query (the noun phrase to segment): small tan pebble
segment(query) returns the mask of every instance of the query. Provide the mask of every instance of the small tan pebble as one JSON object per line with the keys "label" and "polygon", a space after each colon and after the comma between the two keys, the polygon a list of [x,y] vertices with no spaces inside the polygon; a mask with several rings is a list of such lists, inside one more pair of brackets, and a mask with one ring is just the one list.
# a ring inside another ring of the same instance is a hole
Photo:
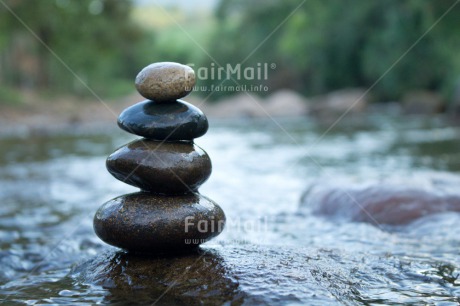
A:
{"label": "small tan pebble", "polygon": [[135,86],[139,93],[145,98],[156,101],[174,101],[188,95],[192,90],[195,83],[195,73],[191,67],[177,63],[171,62],[157,62],[149,65],[140,71],[135,80]]}

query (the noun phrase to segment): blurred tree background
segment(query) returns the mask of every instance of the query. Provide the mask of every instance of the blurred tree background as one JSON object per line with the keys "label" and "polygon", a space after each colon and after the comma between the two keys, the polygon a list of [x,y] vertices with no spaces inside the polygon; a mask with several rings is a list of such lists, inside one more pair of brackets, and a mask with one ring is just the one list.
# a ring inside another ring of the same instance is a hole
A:
{"label": "blurred tree background", "polygon": [[[2,86],[31,90],[53,91],[60,93],[68,92],[81,95],[89,94],[87,89],[54,55],[51,50],[76,74],[95,91],[103,94],[121,94],[125,86],[123,80],[128,76],[137,73],[132,64],[138,58],[139,46],[146,37],[142,30],[131,18],[131,1],[57,0],[32,1],[26,0],[10,0],[5,2],[14,14],[1,5],[0,31],[0,77]],[[17,19],[23,20],[24,25]]]}
{"label": "blurred tree background", "polygon": [[[436,21],[445,12],[454,4],[455,0],[380,0],[370,1],[354,0],[332,1],[308,0],[299,7],[300,1],[290,0],[281,1],[271,0],[246,1],[242,0],[222,0],[217,8],[216,17],[220,22],[209,50],[222,63],[230,62],[235,63],[244,59],[269,34],[270,38],[247,60],[246,65],[254,65],[258,62],[273,62],[277,64],[277,68],[269,79],[268,84],[270,88],[288,87],[308,95],[315,95],[342,88],[353,87],[369,87],[385,73]],[[398,100],[407,90],[422,89],[437,91],[448,96],[460,75],[460,56],[458,51],[460,47],[460,5],[457,5],[378,83],[373,92],[374,96],[380,100]],[[284,23],[277,31],[273,32],[277,25]]]}
{"label": "blurred tree background", "polygon": [[[0,4],[0,101],[11,100],[15,92],[29,90],[44,92],[89,95],[88,90],[31,33],[7,8],[8,7],[85,82],[101,96],[114,97],[129,93],[134,76],[147,63],[157,61],[175,61],[208,67],[215,61],[215,66],[242,63],[242,67],[255,67],[259,63],[276,63],[276,69],[270,70],[268,80],[264,81],[271,91],[281,88],[290,88],[309,96],[349,87],[370,87],[395,63],[399,61],[374,88],[373,95],[379,101],[398,100],[406,91],[424,89],[440,93],[448,99],[460,80],[460,34],[460,5],[455,6],[400,62],[400,57],[454,4],[455,0],[345,0],[339,1],[301,0],[222,0],[207,10],[157,6],[146,1],[112,0],[2,0],[5,5]],[[220,85],[217,80],[201,80],[199,85]],[[235,85],[230,79],[223,84]],[[240,80],[244,85],[251,82]],[[216,97],[227,93],[219,92]]]}

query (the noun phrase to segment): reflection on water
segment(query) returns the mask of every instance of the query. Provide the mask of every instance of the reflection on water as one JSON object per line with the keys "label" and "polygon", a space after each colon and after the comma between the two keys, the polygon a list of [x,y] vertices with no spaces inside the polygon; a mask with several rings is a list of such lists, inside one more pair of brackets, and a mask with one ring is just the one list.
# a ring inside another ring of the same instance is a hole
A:
{"label": "reflection on water", "polygon": [[[110,198],[137,190],[114,179],[105,171],[105,158],[119,146],[134,138],[116,129],[96,131],[62,131],[54,135],[4,136],[0,141],[0,298],[27,304],[126,303],[154,302],[161,294],[160,289],[171,284],[172,276],[186,266],[191,272],[160,301],[186,304],[189,297],[199,296],[204,303],[220,303],[219,295],[237,303],[266,302],[337,304],[361,302],[379,304],[418,303],[422,302],[445,304],[459,302],[460,290],[459,270],[460,214],[451,212],[426,217],[402,228],[386,230],[367,224],[321,218],[298,210],[300,197],[304,191],[317,182],[326,181],[357,183],[388,178],[409,179],[448,178],[460,171],[460,128],[450,126],[443,118],[421,119],[391,118],[387,116],[375,116],[365,119],[345,122],[316,142],[328,127],[307,118],[279,121],[292,138],[270,121],[211,122],[210,132],[195,142],[207,150],[212,159],[214,172],[200,191],[221,205],[227,215],[228,225],[224,233],[205,247],[204,261],[189,262],[195,255],[179,260],[175,270],[162,270],[145,272],[146,258],[131,259],[102,243],[95,235],[92,228],[92,218],[98,207]],[[150,277],[149,289],[136,288],[146,275]],[[209,274],[196,272],[208,268],[218,279],[209,278]],[[162,259],[164,265],[174,266],[174,259]],[[136,298],[126,292],[134,289]]]}

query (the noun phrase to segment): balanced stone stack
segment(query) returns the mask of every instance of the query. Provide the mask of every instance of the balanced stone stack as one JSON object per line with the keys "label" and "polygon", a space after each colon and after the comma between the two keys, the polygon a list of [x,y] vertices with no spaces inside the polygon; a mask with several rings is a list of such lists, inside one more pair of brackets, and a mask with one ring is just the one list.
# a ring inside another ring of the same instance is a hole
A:
{"label": "balanced stone stack", "polygon": [[123,146],[109,156],[106,163],[108,171],[116,178],[125,183],[138,187],[142,191],[120,196],[109,201],[99,208],[94,218],[94,228],[97,235],[107,243],[133,252],[161,253],[188,250],[218,235],[224,229],[225,215],[221,208],[211,200],[199,194],[198,189],[210,176],[212,168],[210,158],[204,150],[194,144],[193,140],[205,134],[208,128],[208,120],[199,108],[179,99],[190,93],[195,83],[195,73],[190,67],[175,63],[164,62],[151,64],[143,69],[136,78],[136,87],[140,94],[147,99],[124,110],[118,118],[118,125],[122,130],[144,137]]}

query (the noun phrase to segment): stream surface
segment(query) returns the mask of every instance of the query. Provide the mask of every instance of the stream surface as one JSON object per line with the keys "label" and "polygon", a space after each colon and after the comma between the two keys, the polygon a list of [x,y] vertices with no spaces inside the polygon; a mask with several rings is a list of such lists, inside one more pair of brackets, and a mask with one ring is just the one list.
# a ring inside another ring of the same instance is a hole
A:
{"label": "stream surface", "polygon": [[192,302],[219,304],[230,301],[236,304],[337,305],[417,305],[458,305],[460,301],[460,213],[452,212],[430,215],[403,226],[382,226],[314,215],[301,205],[301,197],[312,185],[332,182],[347,185],[385,180],[416,183],[439,181],[460,182],[460,128],[442,117],[427,118],[373,115],[345,120],[324,135],[330,126],[309,118],[269,120],[211,121],[209,132],[195,142],[210,154],[214,172],[199,191],[220,204],[227,216],[227,228],[218,238],[205,244],[199,253],[168,258],[134,258],[101,242],[93,233],[92,220],[98,207],[113,197],[137,190],[112,178],[105,168],[105,158],[118,147],[136,138],[112,126],[58,131],[52,134],[4,134],[0,140],[0,301],[6,305],[64,304],[73,305],[100,304],[129,304],[186,305]]}

